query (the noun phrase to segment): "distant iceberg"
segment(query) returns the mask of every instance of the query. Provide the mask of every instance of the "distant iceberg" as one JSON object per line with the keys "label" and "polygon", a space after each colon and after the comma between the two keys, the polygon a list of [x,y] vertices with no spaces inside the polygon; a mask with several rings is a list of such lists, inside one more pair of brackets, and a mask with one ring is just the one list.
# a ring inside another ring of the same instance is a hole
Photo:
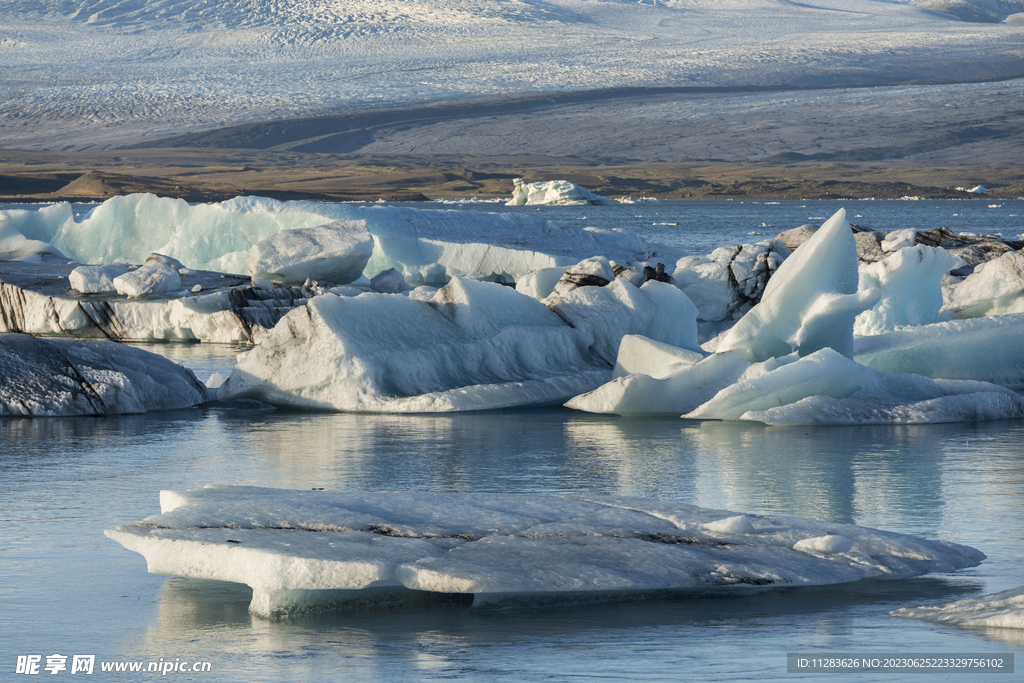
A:
{"label": "distant iceberg", "polygon": [[512,197],[505,205],[512,206],[538,206],[542,205],[553,206],[605,205],[610,203],[607,198],[593,193],[566,180],[557,180],[532,183],[526,183],[520,178],[513,179],[514,187]]}
{"label": "distant iceberg", "polygon": [[867,579],[897,579],[976,566],[985,554],[965,546],[855,526],[773,515],[754,515],[630,497],[584,495],[568,497],[492,494],[295,491],[235,486],[210,486],[189,492],[160,492],[161,514],[105,532],[108,537],[145,556],[149,572],[244,583],[254,589],[249,611],[264,617],[280,617],[322,610],[408,602],[429,594],[460,594],[471,598],[473,609],[668,595],[747,595],[772,589],[838,584]]}

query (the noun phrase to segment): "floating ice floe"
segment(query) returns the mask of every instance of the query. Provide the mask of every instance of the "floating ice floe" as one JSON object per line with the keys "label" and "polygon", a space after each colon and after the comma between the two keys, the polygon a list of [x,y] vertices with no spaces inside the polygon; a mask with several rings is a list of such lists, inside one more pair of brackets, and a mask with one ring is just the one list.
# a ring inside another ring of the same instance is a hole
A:
{"label": "floating ice floe", "polygon": [[564,205],[604,205],[609,203],[608,199],[593,193],[566,180],[557,180],[532,183],[525,183],[520,177],[513,180],[514,186],[512,198],[505,204],[509,206]]}
{"label": "floating ice floe", "polygon": [[189,370],[153,353],[108,341],[46,340],[20,334],[0,334],[0,415],[44,417],[78,415],[99,415],[180,409],[202,403],[210,399],[207,389]]}
{"label": "floating ice floe", "polygon": [[892,616],[917,619],[937,623],[970,627],[1024,629],[1024,586],[997,593],[952,602],[902,608],[889,612]]}
{"label": "floating ice floe", "polygon": [[[682,292],[666,282],[650,281],[638,288],[622,280],[595,279],[592,286],[575,286],[542,302],[501,284],[457,277],[427,300],[372,292],[353,297],[319,296],[286,317],[235,369],[220,391],[221,399],[256,398],[274,405],[312,409],[383,412],[427,412],[488,409],[559,402],[594,388],[609,379],[622,336],[635,333],[698,353],[693,305]],[[601,263],[582,264],[585,272]],[[602,267],[611,274],[606,259]]]}
{"label": "floating ice floe", "polygon": [[160,492],[161,513],[105,533],[109,537],[146,558],[149,572],[244,583],[254,589],[249,611],[262,616],[284,616],[319,610],[407,602],[425,594],[470,594],[475,608],[664,595],[746,595],[776,588],[839,584],[866,579],[898,579],[934,572],[949,572],[979,564],[986,556],[971,547],[855,526],[781,516],[745,514],[623,496],[580,496],[566,497],[490,494],[294,491],[231,486],[212,486],[188,492]]}
{"label": "floating ice floe", "polygon": [[543,268],[571,265],[591,256],[602,255],[623,265],[657,258],[671,264],[683,254],[666,246],[646,243],[635,234],[621,230],[596,230],[549,221],[517,213],[488,214],[476,212],[414,209],[407,207],[276,201],[257,197],[240,197],[225,202],[192,206],[181,200],[139,194],[111,198],[76,220],[69,204],[54,205],[35,211],[0,211],[0,219],[9,230],[50,245],[83,264],[141,263],[152,250],[177,258],[194,268],[229,273],[243,273],[249,252],[255,244],[285,230],[313,228],[341,220],[364,222],[374,241],[373,252],[362,273],[368,278],[394,267],[410,285],[443,286],[453,275],[478,275],[512,284],[524,274]]}

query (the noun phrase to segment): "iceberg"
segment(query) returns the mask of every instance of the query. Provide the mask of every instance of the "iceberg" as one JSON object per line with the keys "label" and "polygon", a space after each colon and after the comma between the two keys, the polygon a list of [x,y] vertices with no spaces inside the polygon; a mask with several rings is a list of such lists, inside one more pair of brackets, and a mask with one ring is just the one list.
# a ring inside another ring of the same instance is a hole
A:
{"label": "iceberg", "polygon": [[853,322],[857,315],[873,306],[879,300],[880,292],[874,288],[858,291],[858,264],[855,241],[844,210],[840,209],[788,258],[780,266],[765,288],[762,300],[736,323],[723,337],[717,347],[717,352],[745,347],[757,361],[797,352],[806,355],[822,348],[831,348],[849,357],[853,351]]}
{"label": "iceberg", "polygon": [[645,282],[640,288],[616,278],[604,286],[586,286],[573,289],[561,297],[555,294],[543,301],[546,305],[573,328],[575,335],[582,347],[602,360],[610,368],[616,363],[621,338],[627,334],[642,335],[656,341],[700,353],[700,347],[697,342],[696,308],[686,295],[672,285],[654,280]]}
{"label": "iceberg", "polygon": [[740,377],[684,417],[694,419],[750,420],[772,425],[827,424],[831,425],[935,423],[1017,418],[1024,417],[1024,397],[1004,387],[984,382],[965,380],[934,380],[917,375],[878,372],[855,362],[830,349],[823,349],[801,358],[795,354],[750,366]]}
{"label": "iceberg", "polygon": [[288,314],[237,366],[218,392],[221,399],[255,398],[274,405],[310,409],[375,412],[446,412],[560,402],[573,395],[594,388],[608,378],[610,366],[582,348],[575,330],[540,302],[503,285],[457,277],[426,301],[395,294],[365,293],[351,298],[327,294],[311,299],[307,305]]}
{"label": "iceberg", "polygon": [[532,183],[527,184],[520,178],[515,178],[513,182],[514,186],[512,198],[505,204],[509,206],[566,205],[566,206],[583,205],[605,205],[609,203],[608,199],[593,193],[566,180],[557,180]]}
{"label": "iceberg", "polygon": [[1024,586],[1000,592],[958,601],[928,605],[901,608],[888,613],[896,617],[918,619],[936,623],[973,627],[1024,629]]}
{"label": "iceberg", "polygon": [[206,388],[191,371],[156,354],[108,341],[46,340],[20,334],[0,334],[0,415],[40,417],[134,413],[185,408],[200,404],[212,398]]}
{"label": "iceberg", "polygon": [[239,197],[228,201],[193,206],[182,200],[138,194],[110,198],[77,221],[69,204],[54,205],[35,211],[0,211],[0,222],[23,237],[47,243],[83,264],[142,263],[152,250],[176,258],[198,269],[228,273],[244,273],[250,250],[259,242],[286,230],[315,228],[338,221],[363,221],[374,240],[373,252],[362,273],[368,278],[394,267],[411,286],[443,286],[454,275],[475,275],[511,284],[534,270],[575,264],[584,258],[600,255],[624,264],[657,257],[673,263],[683,254],[664,245],[648,244],[634,234],[623,230],[599,230],[561,224],[518,213],[493,214],[454,210],[431,210],[402,207],[320,203],[304,201],[281,202],[260,197]]}
{"label": "iceberg", "polygon": [[372,253],[373,239],[366,227],[365,221],[336,221],[322,226],[311,228],[298,228],[279,232],[253,245],[247,256],[246,269],[254,277],[291,285],[300,285],[310,279],[325,285],[349,284],[360,277]]}
{"label": "iceberg", "polygon": [[296,491],[238,486],[209,486],[188,492],[161,491],[161,513],[105,532],[108,537],[145,557],[151,573],[239,582],[252,586],[251,612],[262,617],[281,617],[321,610],[407,602],[425,594],[471,595],[473,609],[487,609],[564,601],[627,599],[663,595],[746,595],[776,588],[841,584],[866,579],[897,579],[976,566],[985,554],[966,546],[849,525],[772,515],[745,514],[625,496],[544,496],[493,494]]}
{"label": "iceberg", "polygon": [[[1019,320],[1006,320],[951,327],[952,322],[914,328],[853,340],[854,320],[881,297],[879,286],[888,293],[881,308],[865,321],[864,327],[887,328],[917,316],[938,315],[939,277],[957,260],[944,251],[924,246],[905,248],[881,262],[863,267],[860,293],[854,282],[858,267],[852,234],[841,212],[828,221],[781,266],[769,283],[761,302],[720,338],[715,353],[705,358],[680,358],[685,350],[648,352],[639,363],[630,356],[650,345],[631,342],[625,354],[620,347],[613,380],[566,403],[568,407],[591,412],[621,414],[674,413],[690,419],[750,420],[771,424],[869,424],[943,422],[1024,417],[1024,398],[1010,390],[1024,379],[1019,353]],[[970,354],[975,344],[992,354]],[[970,329],[972,344],[956,332]],[[904,277],[913,281],[918,290],[900,284]],[[914,345],[924,342],[927,347],[920,354]]]}

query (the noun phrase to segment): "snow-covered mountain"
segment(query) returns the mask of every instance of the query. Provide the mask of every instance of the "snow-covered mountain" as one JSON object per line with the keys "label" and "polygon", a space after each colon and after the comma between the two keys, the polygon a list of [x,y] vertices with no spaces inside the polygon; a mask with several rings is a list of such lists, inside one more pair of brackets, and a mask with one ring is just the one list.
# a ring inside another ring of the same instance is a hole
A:
{"label": "snow-covered mountain", "polygon": [[63,148],[105,147],[238,123],[416,103],[492,99],[515,95],[633,86],[664,87],[924,81],[989,78],[1022,70],[1024,27],[990,22],[1024,10],[1024,0],[662,0],[30,0],[7,0],[0,4],[0,146]]}

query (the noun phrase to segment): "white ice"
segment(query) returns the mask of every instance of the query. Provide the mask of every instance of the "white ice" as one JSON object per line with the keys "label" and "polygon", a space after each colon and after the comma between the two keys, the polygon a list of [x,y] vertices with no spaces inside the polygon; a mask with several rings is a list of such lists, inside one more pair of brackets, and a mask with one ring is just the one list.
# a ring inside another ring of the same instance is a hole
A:
{"label": "white ice", "polygon": [[247,255],[246,270],[254,277],[292,285],[300,285],[310,279],[324,285],[350,284],[361,276],[373,251],[373,239],[366,227],[365,221],[337,221],[322,226],[281,231],[253,245]]}
{"label": "white ice", "polygon": [[677,261],[672,277],[698,308],[698,318],[703,321],[720,321],[737,319],[747,312],[762,296],[769,280],[791,252],[781,240],[775,239],[752,244],[729,247],[721,247],[706,256],[687,256]]}
{"label": "white ice", "polygon": [[[904,248],[884,261],[866,268],[857,294],[857,256],[852,233],[841,212],[828,221],[778,268],[761,301],[722,338],[714,355],[681,363],[675,354],[650,354],[641,364],[633,360],[632,341],[612,381],[570,400],[566,406],[591,412],[624,414],[675,413],[691,419],[750,420],[773,424],[873,424],[965,421],[1012,418],[1024,416],[1024,398],[1012,391],[1024,378],[1021,374],[1019,322],[1012,315],[986,319],[986,323],[949,323],[911,328],[906,323],[938,315],[940,277],[956,260],[944,251],[923,247]],[[851,359],[855,351],[853,333],[855,316],[880,299],[879,286],[888,294],[863,327],[888,329],[903,322],[903,331],[857,339],[857,362]],[[913,347],[918,343],[926,345],[921,354]]]}
{"label": "white ice", "polygon": [[517,178],[513,180],[514,186],[512,198],[507,202],[507,206],[537,206],[541,205],[558,206],[599,205],[609,204],[608,199],[593,193],[566,180],[557,180],[532,183],[524,183],[522,179]]}
{"label": "white ice", "polygon": [[128,268],[127,264],[108,264],[93,266],[78,266],[68,275],[69,283],[72,289],[79,293],[94,294],[99,293],[112,294],[117,292],[114,283],[115,278],[126,273]]}
{"label": "white ice", "polygon": [[743,348],[749,350],[755,360],[763,360],[796,352],[806,355],[822,348],[831,348],[849,357],[853,350],[853,321],[859,313],[870,308],[879,300],[880,292],[876,289],[858,290],[858,264],[855,241],[844,209],[840,209],[788,258],[779,267],[766,286],[760,302],[745,315],[726,333],[716,348],[721,351]]}
{"label": "white ice", "polygon": [[1024,586],[996,593],[947,603],[902,608],[889,612],[892,616],[917,619],[937,623],[970,627],[1024,629]]}
{"label": "white ice", "polygon": [[414,591],[472,594],[474,608],[557,600],[613,599],[638,594],[744,595],[776,588],[838,584],[866,579],[898,579],[933,572],[949,572],[979,564],[985,555],[966,546],[843,524],[771,515],[746,514],[622,496],[580,496],[566,497],[490,494],[295,491],[229,486],[212,486],[188,492],[161,491],[161,514],[105,532],[108,537],[145,556],[149,572],[246,583],[254,589],[250,610],[260,616],[281,616],[319,609],[358,606],[362,601],[410,599]]}
{"label": "white ice", "polygon": [[456,277],[427,302],[395,294],[366,293],[354,297],[320,296],[285,316],[263,341],[239,363],[219,392],[221,398],[255,398],[276,405],[317,409],[376,412],[426,412],[485,409],[554,402],[593,388],[608,378],[611,368],[589,352],[571,327],[539,301],[499,284]]}
{"label": "white ice", "polygon": [[945,311],[955,318],[967,318],[1024,312],[1024,251],[1009,251],[999,257],[975,267],[974,272],[958,283],[943,289]]}
{"label": "white ice", "polygon": [[[962,259],[940,248],[919,245],[902,247],[883,260],[860,265],[858,292],[880,291],[880,298],[872,308],[859,314],[854,321],[854,336],[862,336],[876,334],[906,326],[916,326],[949,320],[948,316],[940,315],[943,304],[942,278],[949,270],[966,265]],[[904,240],[889,243],[896,245],[905,244]],[[885,250],[886,242],[881,246]]]}
{"label": "white ice", "polygon": [[159,261],[155,261],[127,272],[114,278],[113,283],[116,292],[131,298],[140,298],[155,294],[173,292],[181,287],[181,280],[177,271]]}
{"label": "white ice", "polygon": [[201,404],[211,398],[206,389],[189,370],[153,353],[107,341],[80,341],[68,339],[42,339],[20,334],[0,334],[0,415],[44,417],[78,415],[99,415],[179,409]]}
{"label": "white ice", "polygon": [[1024,390],[1024,356],[1021,352],[1021,341],[1024,337],[1024,313],[945,322],[910,328],[859,338],[855,342],[854,357],[856,361],[879,371],[894,373],[913,373],[933,378],[978,380],[995,383],[1017,391]]}
{"label": "white ice", "polygon": [[0,261],[42,262],[49,261],[66,261],[69,259],[47,242],[41,240],[26,238],[17,228],[19,222],[0,215]]}
{"label": "white ice", "polygon": [[581,228],[517,213],[489,214],[456,210],[440,211],[391,206],[287,202],[255,197],[240,197],[225,202],[192,206],[184,201],[147,195],[131,195],[109,199],[77,220],[66,203],[34,211],[0,211],[0,217],[23,236],[50,244],[83,264],[100,264],[117,262],[142,263],[153,250],[180,260],[194,268],[233,273],[244,272],[248,253],[255,244],[284,230],[312,228],[339,220],[364,222],[374,241],[373,253],[363,272],[368,278],[393,267],[412,285],[443,286],[452,276],[471,274],[512,283],[524,275],[541,268],[570,265],[590,256],[602,255],[623,265],[657,256],[672,263],[682,255],[662,245],[647,244],[633,232]]}

